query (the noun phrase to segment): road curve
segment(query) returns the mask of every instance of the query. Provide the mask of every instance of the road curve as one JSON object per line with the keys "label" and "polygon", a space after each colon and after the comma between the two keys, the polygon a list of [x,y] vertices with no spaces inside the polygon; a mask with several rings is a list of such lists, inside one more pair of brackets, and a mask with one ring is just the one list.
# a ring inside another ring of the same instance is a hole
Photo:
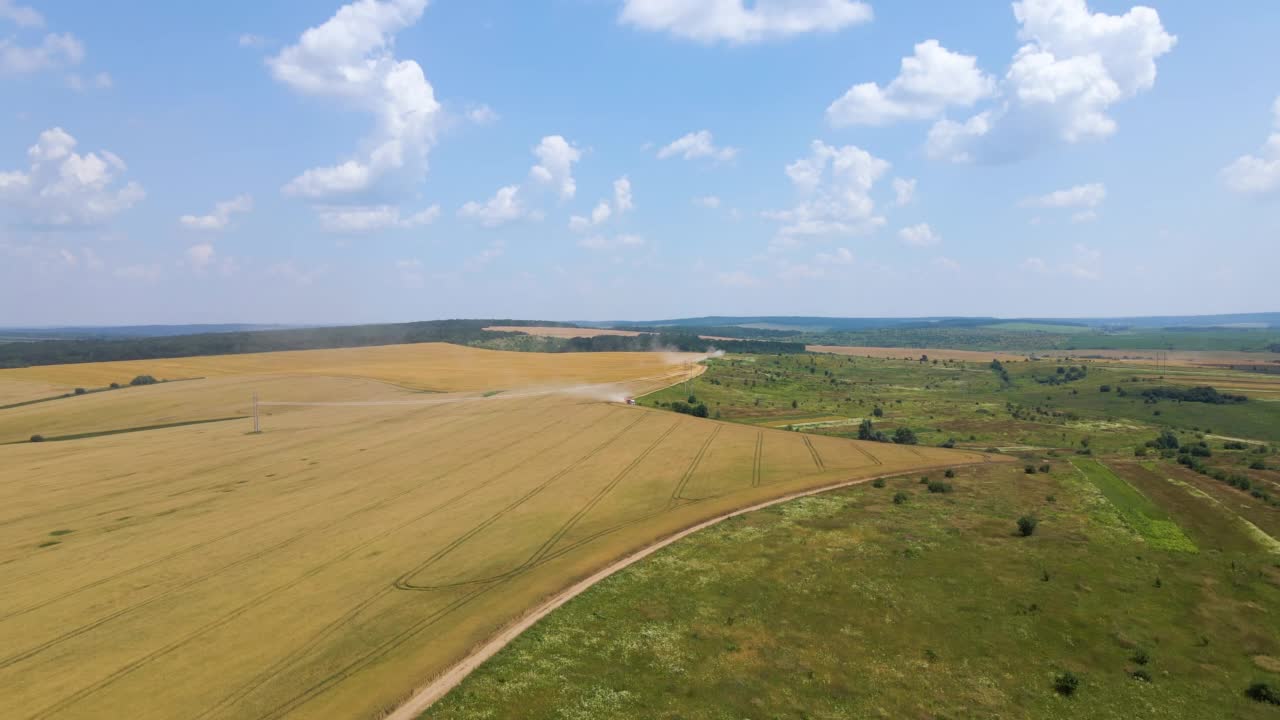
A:
{"label": "road curve", "polygon": [[732,518],[793,500],[869,482],[882,478],[898,477],[908,473],[928,472],[948,468],[981,465],[993,462],[989,455],[984,461],[927,466],[839,482],[778,497],[708,519],[651,544],[614,562],[546,599],[512,624],[508,625],[417,691],[404,703],[384,716],[385,720],[415,720],[432,705],[461,683],[469,674],[543,618],[601,581],[683,538]]}

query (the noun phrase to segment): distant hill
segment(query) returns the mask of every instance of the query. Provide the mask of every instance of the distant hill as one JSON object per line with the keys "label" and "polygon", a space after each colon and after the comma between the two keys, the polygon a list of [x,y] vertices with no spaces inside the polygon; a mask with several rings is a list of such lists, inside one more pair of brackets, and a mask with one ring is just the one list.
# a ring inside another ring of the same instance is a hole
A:
{"label": "distant hill", "polygon": [[580,323],[585,326],[626,328],[637,327],[733,327],[804,332],[850,332],[887,329],[956,328],[998,326],[1010,331],[1020,325],[1026,330],[1051,332],[1059,325],[1069,333],[1071,328],[1092,328],[1101,330],[1203,328],[1280,329],[1280,312],[1208,315],[1077,318],[1038,318],[1016,317],[1010,318],[945,316],[910,318],[874,318],[795,316],[709,316],[637,322],[633,321]]}
{"label": "distant hill", "polygon": [[48,327],[44,328],[10,328],[0,327],[0,341],[66,340],[73,339],[126,339],[179,336],[209,333],[221,333],[287,329],[305,327],[300,325],[245,324],[189,324],[185,325],[168,325]]}

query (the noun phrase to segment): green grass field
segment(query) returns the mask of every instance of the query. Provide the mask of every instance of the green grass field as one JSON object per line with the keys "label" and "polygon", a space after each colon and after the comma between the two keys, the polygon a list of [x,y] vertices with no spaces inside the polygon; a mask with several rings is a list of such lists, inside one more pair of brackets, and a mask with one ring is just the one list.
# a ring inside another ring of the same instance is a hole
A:
{"label": "green grass field", "polygon": [[[1227,541],[1239,550],[1194,553],[1160,548],[1126,523],[1124,513],[1147,509],[1147,498],[1124,489],[1118,506],[1067,463],[1057,463],[1050,474],[1025,475],[1018,466],[962,470],[950,494],[929,494],[915,476],[804,499],[742,517],[694,536],[603,582],[525,634],[423,716],[435,720],[490,718],[761,718],[968,717],[999,718],[1271,718],[1277,709],[1246,699],[1244,689],[1254,681],[1280,682],[1280,642],[1273,619],[1280,602],[1280,566],[1239,532]],[[1082,679],[1077,693],[1067,698],[1054,690],[1055,677],[1069,670]],[[1037,533],[1019,538],[1014,520],[1027,512],[1040,516]],[[1204,548],[1222,542],[1187,526],[1187,537]],[[909,497],[902,505],[891,500],[899,491]]]}

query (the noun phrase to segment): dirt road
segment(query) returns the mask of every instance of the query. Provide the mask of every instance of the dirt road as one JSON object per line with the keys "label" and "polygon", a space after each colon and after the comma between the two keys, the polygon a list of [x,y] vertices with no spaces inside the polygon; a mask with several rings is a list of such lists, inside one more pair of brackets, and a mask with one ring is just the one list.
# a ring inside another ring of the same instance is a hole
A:
{"label": "dirt road", "polygon": [[[797,499],[903,474],[898,472],[888,474],[840,482],[818,488],[793,493],[711,518],[654,543],[611,564],[547,599],[524,616],[498,633],[418,691],[407,701],[386,716],[386,720],[415,720],[432,705],[458,685],[473,671],[540,620],[601,581],[664,548],[688,536],[731,518]],[[961,463],[954,465],[920,467],[910,472],[927,472],[982,463]],[[986,463],[999,462],[987,456]]]}

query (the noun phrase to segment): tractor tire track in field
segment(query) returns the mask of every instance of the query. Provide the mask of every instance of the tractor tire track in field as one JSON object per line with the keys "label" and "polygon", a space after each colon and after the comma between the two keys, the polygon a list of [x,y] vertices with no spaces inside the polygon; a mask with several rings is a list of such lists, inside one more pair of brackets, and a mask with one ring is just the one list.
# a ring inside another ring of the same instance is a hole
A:
{"label": "tractor tire track in field", "polygon": [[[209,708],[198,718],[202,718],[243,698],[302,659],[309,651],[350,622],[372,604],[399,589],[415,589],[403,587],[402,583],[438,560],[508,512],[526,501],[542,489],[597,454],[645,418],[642,414],[607,440],[586,453],[568,466],[557,472],[540,486],[489,518],[432,555],[391,584],[380,589],[329,623],[301,645],[233,693]],[[464,596],[460,601],[467,601],[498,585],[490,585]],[[488,485],[524,464],[527,460],[483,483]],[[533,458],[569,441],[572,437],[536,453]],[[449,501],[448,506],[472,491],[468,492]],[[458,601],[437,612],[454,607]],[[442,506],[432,511],[433,513],[446,507]]]}
{"label": "tractor tire track in field", "polygon": [[[234,536],[275,522],[280,519],[366,489],[368,487],[357,484],[346,490],[305,505],[292,507],[283,512],[202,542],[193,544],[142,564],[115,573],[25,607],[0,616],[0,622],[28,613],[98,586],[209,546]],[[310,533],[328,528],[335,523],[309,529],[289,540],[240,559],[182,585],[172,588],[163,594],[166,595],[215,576],[221,572],[290,544]],[[363,507],[335,522],[341,522],[365,511],[379,507],[421,487],[416,486],[382,501]],[[140,608],[161,596],[157,596],[141,604],[122,609],[106,619],[111,619]],[[357,472],[377,463],[378,459],[348,469],[348,472]],[[12,664],[13,657],[0,659],[0,669]],[[394,439],[375,446],[375,457],[377,450],[400,440]]]}
{"label": "tractor tire track in field", "polygon": [[645,419],[645,415],[640,415],[613,435],[521,496],[493,514],[434,553],[416,567],[398,577],[393,583],[396,588],[404,590],[428,590],[433,588],[416,586],[411,583],[411,578],[426,569],[464,544],[473,537],[542,492],[546,488],[598,454]]}
{"label": "tractor tire track in field", "polygon": [[[544,617],[608,577],[695,533],[718,524],[728,519],[794,500],[870,482],[876,479],[897,477],[906,472],[929,472],[945,468],[988,464],[990,460],[913,468],[856,479],[839,481],[825,486],[791,493],[710,518],[658,540],[614,562],[549,598],[502,629],[433,679],[382,720],[413,720],[458,685],[473,671]],[[394,648],[387,648],[334,674],[348,677]],[[481,593],[502,585],[492,585],[456,601],[459,606],[469,602]],[[300,706],[303,702],[295,702],[283,707],[284,712]],[[277,713],[263,716],[257,720],[268,720],[281,716]],[[316,685],[316,694],[332,684],[322,688]],[[439,618],[432,618],[428,624],[433,624]]]}
{"label": "tractor tire track in field", "polygon": [[[498,479],[498,475],[459,494],[445,503],[405,522],[386,530],[344,551],[288,582],[261,593],[217,620],[207,623],[186,636],[125,665],[107,677],[70,695],[30,717],[35,718],[49,717],[110,685],[147,664],[176,650],[196,638],[225,625],[269,599],[272,595],[295,586],[325,570],[330,566],[348,558],[368,546],[410,525],[438,512]],[[472,464],[485,461],[494,455],[556,426],[566,420],[562,419],[532,434],[520,436],[507,445],[492,449],[484,454],[432,479],[439,480]],[[547,448],[534,455],[545,452]]]}
{"label": "tractor tire track in field", "polygon": [[673,507],[681,502],[687,502],[691,499],[682,497],[684,492],[706,453],[724,426],[718,423],[693,458],[688,468],[672,493],[668,506]]}
{"label": "tractor tire track in field", "polygon": [[752,478],[751,487],[759,487],[762,483],[762,463],[764,432],[760,430],[757,435],[753,461]]}
{"label": "tractor tire track in field", "polygon": [[883,465],[883,461],[878,457],[866,449],[860,443],[864,441],[853,441],[854,443],[853,447],[870,461],[872,465],[879,466]]}
{"label": "tractor tire track in field", "polygon": [[811,455],[815,465],[820,472],[825,470],[825,465],[819,453],[813,444],[810,436],[806,434],[803,438],[805,444]]}
{"label": "tractor tire track in field", "polygon": [[484,584],[510,578],[526,570],[541,564],[540,561],[560,539],[572,529],[576,524],[614,489],[617,485],[649,456],[673,432],[680,423],[678,419],[659,437],[637,456],[607,484],[565,522],[523,562],[511,569],[493,576],[437,585],[422,585],[405,583],[400,589],[423,591],[450,589],[470,585]]}
{"label": "tractor tire track in field", "polygon": [[[160,487],[170,483],[171,479],[165,478],[157,481],[145,482],[103,495],[93,497],[87,500],[4,520],[0,520],[0,527],[6,526],[45,515],[80,509],[99,504],[103,501],[113,497],[149,490],[156,487]],[[272,469],[291,462],[293,460],[283,460],[275,464],[263,466],[263,469]],[[445,416],[446,419],[459,419],[472,416],[468,415],[460,415],[455,417]],[[498,414],[500,410],[494,410],[491,414]],[[115,477],[125,477],[126,474]],[[108,478],[105,482],[115,478]]]}
{"label": "tractor tire track in field", "polygon": [[[284,668],[296,662],[324,639],[349,622],[367,607],[396,589],[393,584],[382,588],[323,627],[305,643],[292,651],[243,686],[208,709],[198,717],[203,718],[220,708],[239,700],[280,673]],[[569,435],[523,459],[505,470],[492,476],[488,479],[457,494],[442,504],[391,529],[374,539],[380,539],[449,507],[478,491],[504,478],[530,461],[556,449],[572,440],[573,436]],[[566,422],[565,418],[523,438],[527,439]],[[485,457],[469,463],[480,462],[497,453],[504,451],[518,442],[494,450]],[[466,465],[453,469],[448,475],[463,469]]]}

